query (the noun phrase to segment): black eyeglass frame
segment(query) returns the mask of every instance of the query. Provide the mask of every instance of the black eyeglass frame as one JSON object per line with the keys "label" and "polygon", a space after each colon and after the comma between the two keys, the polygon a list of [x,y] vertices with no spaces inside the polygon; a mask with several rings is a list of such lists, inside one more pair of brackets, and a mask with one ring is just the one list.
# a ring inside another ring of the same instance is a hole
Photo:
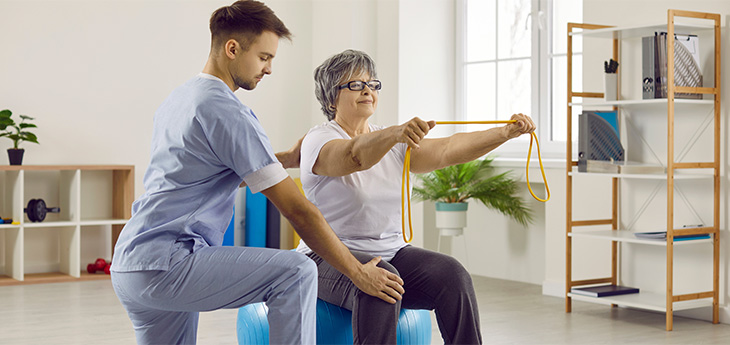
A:
{"label": "black eyeglass frame", "polygon": [[[378,91],[382,89],[382,85],[381,81],[373,79],[367,82],[357,80],[348,82],[348,83],[338,86],[338,89],[342,89],[347,88],[352,91],[362,91],[366,84],[372,91]],[[355,86],[353,87],[353,85],[360,85],[360,89]]]}

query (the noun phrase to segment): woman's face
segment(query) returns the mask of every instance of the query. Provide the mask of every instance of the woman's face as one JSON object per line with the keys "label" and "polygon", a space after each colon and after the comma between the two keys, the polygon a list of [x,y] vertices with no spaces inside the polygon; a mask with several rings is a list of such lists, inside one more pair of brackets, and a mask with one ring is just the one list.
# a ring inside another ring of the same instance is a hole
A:
{"label": "woman's face", "polygon": [[[373,90],[366,84],[362,90],[356,91],[351,90],[347,87],[340,89],[335,105],[336,109],[336,117],[345,117],[349,118],[356,117],[361,117],[368,118],[376,111],[379,93]],[[339,85],[345,85],[352,81],[361,81],[368,84],[372,79],[369,74],[366,73],[355,76]]]}

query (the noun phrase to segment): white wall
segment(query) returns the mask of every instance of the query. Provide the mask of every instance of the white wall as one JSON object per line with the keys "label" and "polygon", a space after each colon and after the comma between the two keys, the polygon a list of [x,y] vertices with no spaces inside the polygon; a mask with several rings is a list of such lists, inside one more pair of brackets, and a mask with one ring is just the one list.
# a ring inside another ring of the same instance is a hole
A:
{"label": "white wall", "polygon": [[[0,108],[35,117],[40,145],[24,143],[26,165],[53,164],[130,164],[136,166],[135,197],[143,193],[142,179],[149,160],[149,145],[154,112],[170,91],[201,71],[207,58],[210,42],[208,24],[210,14],[219,7],[230,4],[232,0],[143,1],[127,0],[78,0],[74,1],[0,0]],[[366,51],[377,61],[385,89],[373,122],[388,125],[398,123],[398,2],[386,0],[272,0],[266,2],[286,24],[294,35],[292,43],[282,39],[273,67],[273,74],[264,78],[255,91],[237,90],[238,97],[255,111],[277,151],[287,149],[312,126],[325,121],[314,96],[313,69],[327,57],[348,48]],[[294,169],[289,172],[298,177],[298,171]],[[2,147],[11,147],[8,139]]]}
{"label": "white wall", "polygon": [[[229,1],[4,1],[0,2],[0,40],[3,52],[0,56],[0,107],[35,117],[40,145],[24,144],[26,151],[24,164],[132,164],[136,166],[136,196],[143,192],[141,181],[148,162],[152,117],[156,108],[171,90],[199,72],[205,63],[209,47],[208,19],[212,11]],[[297,16],[303,3],[295,2],[281,7],[279,15],[286,18],[291,31],[304,35],[302,48],[283,42],[274,65],[274,75],[265,78],[257,92],[269,99],[276,99],[278,94],[287,98],[287,102],[258,101],[243,91],[238,95],[256,110],[263,122],[272,128],[276,123],[267,113],[281,110],[276,107],[285,104],[290,105],[289,113],[308,108],[309,99],[295,89],[304,85],[305,68],[292,52],[298,49],[310,50],[310,16]],[[274,144],[279,150],[290,144],[275,136]]]}
{"label": "white wall", "polygon": [[[148,162],[151,120],[155,110],[170,91],[201,70],[207,57],[209,45],[208,19],[212,11],[231,1],[134,1],[130,0],[28,1],[0,0],[0,39],[3,49],[0,59],[0,107],[36,117],[37,131],[41,145],[26,144],[25,164],[99,164],[103,163],[134,164],[137,168],[136,195],[142,194],[141,178]],[[311,126],[325,120],[313,95],[312,70],[329,56],[349,48],[367,51],[377,62],[388,98],[383,96],[374,121],[387,125],[398,123],[398,14],[398,1],[334,0],[272,0],[266,2],[294,33],[293,42],[281,41],[273,70],[254,91],[238,90],[237,95],[256,112],[267,131],[276,150],[286,149]]]}

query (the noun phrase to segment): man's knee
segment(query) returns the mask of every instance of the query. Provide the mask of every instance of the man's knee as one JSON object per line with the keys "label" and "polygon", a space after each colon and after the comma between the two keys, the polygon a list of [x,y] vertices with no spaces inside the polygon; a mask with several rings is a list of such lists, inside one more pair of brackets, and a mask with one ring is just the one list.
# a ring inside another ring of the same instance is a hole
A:
{"label": "man's knee", "polygon": [[291,253],[292,255],[293,268],[295,271],[295,275],[306,280],[310,280],[316,283],[317,277],[317,265],[313,260],[302,254],[296,253]]}
{"label": "man's knee", "polygon": [[304,258],[301,264],[301,274],[310,277],[314,281],[318,280],[317,279],[318,271],[317,266],[314,261],[310,259],[303,255],[300,255]]}

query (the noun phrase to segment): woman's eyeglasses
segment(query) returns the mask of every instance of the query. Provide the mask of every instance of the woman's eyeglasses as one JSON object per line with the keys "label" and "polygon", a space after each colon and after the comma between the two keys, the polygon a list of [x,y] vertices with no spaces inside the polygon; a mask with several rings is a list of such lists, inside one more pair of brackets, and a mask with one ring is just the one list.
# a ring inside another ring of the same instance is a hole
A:
{"label": "woman's eyeglasses", "polygon": [[366,85],[372,90],[377,91],[381,89],[383,84],[378,80],[372,80],[367,82],[361,81],[351,81],[345,84],[339,86],[338,89],[342,89],[347,88],[352,91],[359,91],[363,90]]}

